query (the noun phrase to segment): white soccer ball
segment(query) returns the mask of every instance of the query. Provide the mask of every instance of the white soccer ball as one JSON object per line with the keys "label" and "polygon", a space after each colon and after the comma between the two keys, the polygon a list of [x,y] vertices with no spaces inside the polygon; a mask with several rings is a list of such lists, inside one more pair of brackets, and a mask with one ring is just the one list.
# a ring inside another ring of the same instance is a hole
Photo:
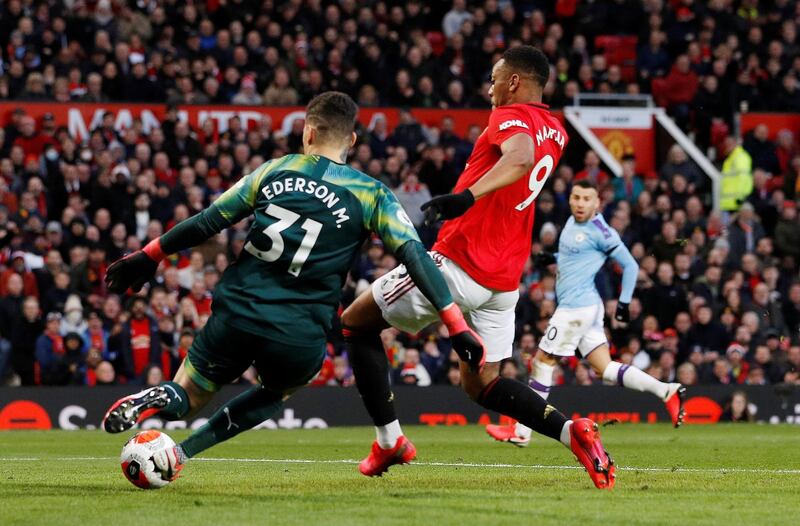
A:
{"label": "white soccer ball", "polygon": [[157,470],[153,460],[153,455],[158,451],[175,446],[175,442],[167,435],[157,430],[146,430],[138,433],[129,439],[123,447],[120,458],[122,470],[127,479],[136,486],[143,489],[159,489],[169,484],[172,480]]}

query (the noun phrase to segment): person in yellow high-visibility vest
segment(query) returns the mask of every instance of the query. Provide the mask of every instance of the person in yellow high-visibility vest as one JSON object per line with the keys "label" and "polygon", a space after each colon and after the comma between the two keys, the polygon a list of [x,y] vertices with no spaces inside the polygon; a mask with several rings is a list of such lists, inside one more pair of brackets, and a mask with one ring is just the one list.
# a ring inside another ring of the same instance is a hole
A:
{"label": "person in yellow high-visibility vest", "polygon": [[750,155],[733,137],[729,136],[723,141],[722,151],[725,158],[722,165],[720,191],[720,208],[723,212],[732,213],[738,211],[741,204],[750,194],[753,188],[752,159]]}

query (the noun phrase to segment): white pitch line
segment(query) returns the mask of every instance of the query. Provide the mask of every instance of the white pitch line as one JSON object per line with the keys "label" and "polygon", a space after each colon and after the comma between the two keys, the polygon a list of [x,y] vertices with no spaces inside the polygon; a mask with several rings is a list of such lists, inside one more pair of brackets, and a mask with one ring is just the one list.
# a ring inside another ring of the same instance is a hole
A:
{"label": "white pitch line", "polygon": [[[622,471],[665,472],[680,472],[722,474],[730,473],[769,474],[800,474],[800,469],[733,468],[702,468],[680,467],[669,468],[663,467],[649,467],[621,466],[616,467]],[[583,470],[583,467],[575,465],[561,465],[486,463],[452,462],[415,462],[410,463],[411,466],[447,467],[483,468],[521,469],[544,470]],[[263,463],[288,464],[358,464],[359,460],[349,459],[283,459],[203,457],[192,459],[193,461],[206,462]],[[0,462],[7,461],[100,461],[119,460],[114,457],[56,457],[52,458],[20,457],[0,457]]]}

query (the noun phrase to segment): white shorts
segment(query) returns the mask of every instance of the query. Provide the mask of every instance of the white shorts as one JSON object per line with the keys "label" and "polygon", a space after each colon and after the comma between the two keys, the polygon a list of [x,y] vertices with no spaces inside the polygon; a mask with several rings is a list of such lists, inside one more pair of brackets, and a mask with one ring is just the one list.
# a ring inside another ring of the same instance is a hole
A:
{"label": "white shorts", "polygon": [[576,308],[568,308],[558,307],[549,322],[545,333],[539,342],[539,348],[546,353],[557,356],[573,356],[577,348],[582,357],[585,357],[591,352],[600,346],[608,343],[603,326],[604,314],[604,307],[601,303],[591,306]]}
{"label": "white shorts", "polygon": [[[431,252],[430,255],[443,274],[455,302],[465,314],[465,318],[468,323],[483,340],[486,351],[486,362],[497,362],[512,356],[515,325],[515,310],[519,295],[519,291],[497,291],[486,288],[476,282],[462,269],[455,263],[439,253]],[[435,307],[430,303],[413,283],[404,265],[400,265],[374,282],[372,288],[372,294],[386,321],[392,326],[409,333],[417,333],[430,324],[439,321],[439,315]]]}

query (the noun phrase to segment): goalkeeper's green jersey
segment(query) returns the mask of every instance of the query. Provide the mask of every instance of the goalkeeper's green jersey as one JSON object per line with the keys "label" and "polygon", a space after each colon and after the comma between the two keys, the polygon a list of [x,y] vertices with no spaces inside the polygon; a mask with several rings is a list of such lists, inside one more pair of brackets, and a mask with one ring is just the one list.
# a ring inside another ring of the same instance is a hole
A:
{"label": "goalkeeper's green jersey", "polygon": [[389,250],[395,251],[409,240],[419,241],[418,235],[399,202],[385,185],[350,167],[319,156],[294,154],[265,163],[223,194],[204,212],[210,228],[216,230],[256,214],[240,256],[224,273],[214,292],[212,308],[214,313],[237,328],[289,343],[323,340],[338,305],[346,276],[369,233],[375,231]]}

